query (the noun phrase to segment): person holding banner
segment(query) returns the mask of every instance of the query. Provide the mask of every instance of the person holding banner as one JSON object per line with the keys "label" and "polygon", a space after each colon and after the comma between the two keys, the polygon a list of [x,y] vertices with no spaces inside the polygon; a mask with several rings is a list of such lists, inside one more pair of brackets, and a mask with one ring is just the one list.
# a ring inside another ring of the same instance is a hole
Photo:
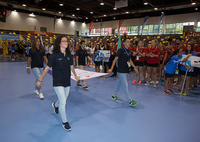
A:
{"label": "person holding banner", "polygon": [[[145,48],[144,50],[142,41],[139,41],[137,46],[138,47],[134,49],[133,56],[135,56],[135,60],[134,63],[136,67],[139,72],[139,80],[138,85],[141,85],[142,81],[141,83],[143,74],[143,69],[145,57]],[[133,84],[137,83],[136,78],[137,80],[137,73],[135,73],[134,77],[134,81],[131,83]]]}
{"label": "person holding banner", "polygon": [[156,42],[157,41],[153,40],[151,42],[151,47],[149,47],[146,53],[147,58],[148,56],[147,65],[147,84],[146,82],[145,86],[149,85],[150,76],[152,75],[152,79],[154,82],[154,87],[156,87],[157,75],[158,77],[157,71],[159,59],[160,53],[160,49],[156,46]]}
{"label": "person holding banner", "polygon": [[[183,94],[185,97],[187,94],[189,85],[191,77],[193,76],[195,72],[194,73],[194,69],[192,66],[190,70],[188,70],[188,71],[186,79],[185,88],[185,90]],[[187,44],[187,47],[185,52],[183,52],[183,55],[187,55],[192,54],[192,56],[197,56],[197,53],[193,51],[193,46],[195,45],[191,44]],[[183,87],[184,83],[183,81],[187,70],[185,66],[185,65],[181,64],[180,67],[179,73],[181,76],[182,80],[181,84],[181,88]],[[190,61],[186,62],[185,61],[186,65],[191,65],[190,64]],[[178,93],[181,94],[181,93],[182,92]]]}
{"label": "person holding banner", "polygon": [[131,58],[131,54],[129,49],[130,45],[130,40],[129,38],[125,38],[124,41],[124,46],[122,48],[118,49],[116,56],[111,67],[108,71],[108,73],[111,73],[117,61],[118,61],[118,73],[119,80],[116,88],[115,91],[112,96],[111,99],[119,102],[121,101],[117,96],[117,92],[118,92],[122,84],[124,91],[124,92],[129,102],[130,107],[131,106],[134,106],[138,104],[139,103],[133,100],[132,100],[129,94],[128,89],[127,76],[129,68],[132,64],[133,68],[134,66],[135,72],[139,72],[138,71],[136,67],[132,61]]}
{"label": "person holding banner", "polygon": [[[85,49],[85,41],[82,41],[80,42],[81,48],[79,48],[76,52],[76,60],[77,68],[82,69],[80,70],[84,70],[86,64],[85,61],[86,56],[88,60],[89,59],[95,67],[95,65],[93,61],[92,60],[89,56],[89,55]],[[80,80],[78,81],[77,82],[77,86],[82,87],[83,85],[83,89],[86,90],[90,89],[89,88],[89,86],[88,88],[85,82],[85,80],[81,80],[82,81],[82,85],[80,84]]]}
{"label": "person holding banner", "polygon": [[[45,55],[44,48],[42,46],[41,42],[39,38],[35,38],[33,42],[32,47],[29,51],[27,65],[27,73],[30,74],[30,65],[31,63],[31,68],[34,75],[35,75],[36,81],[36,83],[39,79],[42,73],[44,65],[43,66],[43,61],[44,59],[46,63],[48,62],[47,57]],[[44,98],[43,93],[42,93],[40,88],[38,88],[35,84],[35,88],[34,93],[37,95],[39,95],[39,98],[42,99]]]}
{"label": "person holding banner", "polygon": [[[165,77],[166,79],[163,93],[167,94],[168,96],[170,91],[170,93],[174,93],[172,89],[172,85],[171,85],[173,82],[174,77],[173,79],[173,77],[177,66],[179,63],[187,61],[190,56],[192,56],[192,54],[189,54],[186,58],[182,60],[180,57],[182,56],[182,50],[178,49],[177,49],[170,55],[169,60],[169,62],[167,64],[165,68]],[[190,67],[191,66],[186,65],[185,67],[186,67],[188,71]],[[168,90],[167,88],[168,86]]]}
{"label": "person holding banner", "polygon": [[58,98],[58,100],[56,103],[52,103],[52,107],[54,108],[54,113],[56,114],[60,113],[60,114],[62,121],[62,125],[65,130],[69,131],[72,129],[71,128],[67,120],[66,113],[66,102],[69,95],[70,88],[71,72],[72,71],[77,81],[79,80],[79,78],[76,74],[75,70],[74,69],[73,61],[68,44],[67,39],[64,35],[57,37],[57,39],[55,41],[55,45],[53,49],[53,53],[50,57],[49,61],[42,74],[36,84],[39,89],[41,86],[42,80],[47,73],[50,69],[52,66],[53,76],[53,85],[54,91],[55,91]]}

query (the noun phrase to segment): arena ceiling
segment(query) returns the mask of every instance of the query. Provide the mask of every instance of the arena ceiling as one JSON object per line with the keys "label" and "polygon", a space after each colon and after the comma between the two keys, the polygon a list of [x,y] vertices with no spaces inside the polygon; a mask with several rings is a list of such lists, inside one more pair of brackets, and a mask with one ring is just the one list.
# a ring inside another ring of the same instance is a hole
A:
{"label": "arena ceiling", "polygon": [[[114,20],[125,19],[142,18],[148,15],[149,17],[156,16],[160,16],[162,12],[166,15],[171,15],[185,13],[199,12],[200,8],[199,7],[200,2],[193,0],[127,0],[128,5],[124,7],[116,8],[115,4],[116,0],[0,0],[0,7],[9,10],[15,10],[19,12],[27,13],[31,14],[33,12],[36,17],[40,16],[53,17],[59,18],[62,17],[63,19],[70,20],[74,20],[78,22],[84,22],[88,23],[91,21],[97,22],[102,20],[103,21],[109,21]],[[123,0],[121,1],[127,1]]]}

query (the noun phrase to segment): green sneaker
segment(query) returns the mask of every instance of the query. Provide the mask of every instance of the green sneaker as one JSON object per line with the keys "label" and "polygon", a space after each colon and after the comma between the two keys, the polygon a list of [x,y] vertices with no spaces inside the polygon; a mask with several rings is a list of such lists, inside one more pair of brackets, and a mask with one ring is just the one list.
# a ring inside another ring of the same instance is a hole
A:
{"label": "green sneaker", "polygon": [[129,103],[130,106],[135,106],[139,103],[134,101],[135,100],[131,100]]}
{"label": "green sneaker", "polygon": [[115,100],[119,102],[121,101],[117,96],[113,96],[113,94],[111,98],[113,100]]}

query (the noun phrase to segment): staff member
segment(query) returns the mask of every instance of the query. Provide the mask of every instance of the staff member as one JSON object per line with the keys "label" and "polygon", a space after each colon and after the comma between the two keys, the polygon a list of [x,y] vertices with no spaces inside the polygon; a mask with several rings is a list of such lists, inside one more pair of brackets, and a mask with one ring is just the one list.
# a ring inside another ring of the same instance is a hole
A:
{"label": "staff member", "polygon": [[50,57],[49,61],[41,76],[36,84],[39,87],[41,87],[41,84],[42,80],[49,70],[51,66],[52,67],[53,75],[53,86],[55,91],[58,98],[58,100],[56,103],[52,103],[52,107],[54,108],[55,115],[56,114],[60,113],[61,118],[63,123],[62,124],[63,128],[68,131],[72,130],[67,120],[66,114],[66,110],[65,108],[67,99],[69,94],[70,89],[70,85],[71,69],[77,81],[79,79],[75,72],[73,64],[73,61],[68,44],[67,39],[65,36],[59,36],[55,41],[55,45],[53,49],[53,53]]}
{"label": "staff member", "polygon": [[[36,80],[36,82],[38,81],[42,73],[44,65],[43,64],[43,58],[47,64],[48,61],[47,58],[46,58],[44,49],[43,48],[39,38],[35,38],[33,42],[32,47],[29,52],[28,56],[27,67],[27,73],[30,74],[30,64],[31,62],[31,67],[32,71],[35,76]],[[35,84],[35,88],[34,93],[37,95],[39,95],[39,98],[42,99],[44,98],[43,93],[42,93],[40,88],[38,88]]]}
{"label": "staff member", "polygon": [[108,73],[111,73],[118,59],[118,74],[117,72],[119,79],[118,84],[114,93],[111,98],[113,100],[120,101],[118,102],[122,101],[117,97],[117,93],[122,85],[124,90],[124,92],[129,102],[130,107],[131,106],[134,106],[138,104],[138,102],[136,102],[133,100],[131,98],[128,91],[127,75],[129,70],[129,68],[132,64],[133,68],[134,66],[135,72],[139,72],[138,71],[133,63],[131,59],[131,53],[129,49],[130,45],[130,38],[126,38],[124,41],[124,46],[118,50],[115,58],[111,67],[111,69],[109,69]]}
{"label": "staff member", "polygon": [[[85,63],[85,59],[86,57],[91,61],[94,66],[95,66],[94,62],[92,60],[89,56],[89,55],[85,49],[85,41],[81,41],[80,44],[81,44],[81,48],[79,48],[76,52],[76,60],[77,68],[82,69],[80,70],[84,70],[86,64]],[[81,80],[82,81],[82,85],[80,84],[80,80],[78,81],[77,82],[77,86],[80,86],[80,88],[83,84],[83,88],[84,90],[88,90],[89,88],[89,86],[88,88],[85,82],[85,80]]]}

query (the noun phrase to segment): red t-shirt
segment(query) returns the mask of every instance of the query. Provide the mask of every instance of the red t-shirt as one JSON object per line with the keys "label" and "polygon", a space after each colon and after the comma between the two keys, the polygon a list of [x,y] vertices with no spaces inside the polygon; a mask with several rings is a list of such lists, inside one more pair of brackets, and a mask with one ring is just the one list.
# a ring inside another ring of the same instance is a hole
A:
{"label": "red t-shirt", "polygon": [[[139,62],[143,62],[145,59],[146,58],[142,56],[138,53],[135,55],[135,61]],[[143,52],[144,54],[146,50],[144,49],[146,48],[142,48],[137,50],[139,50],[139,52],[143,54]],[[134,52],[137,52],[136,50],[138,49],[137,48],[134,48]]]}
{"label": "red t-shirt", "polygon": [[[151,53],[155,55],[160,55],[160,51],[159,47],[155,46],[154,48],[150,47],[148,48],[146,53],[148,54]],[[159,61],[159,57],[154,57],[151,55],[150,55],[147,60],[147,63],[152,64],[157,64]]]}
{"label": "red t-shirt", "polygon": [[182,53],[183,52],[186,50],[186,46],[183,45],[180,47],[176,45],[177,46],[172,47],[173,51],[177,50],[178,49],[182,49]]}
{"label": "red t-shirt", "polygon": [[[167,53],[167,57],[170,55],[171,53],[169,49],[167,48],[165,49],[160,51],[161,59],[161,61],[164,61],[165,54]],[[169,59],[167,58],[166,58],[165,62],[166,61]]]}
{"label": "red t-shirt", "polygon": [[135,48],[134,45],[133,47],[129,47],[129,49],[131,52],[131,56],[133,56],[133,52]]}
{"label": "red t-shirt", "polygon": [[117,45],[115,45],[114,49],[113,46],[110,46],[110,49],[111,55],[116,55],[117,47]]}
{"label": "red t-shirt", "polygon": [[[196,45],[194,48],[194,52],[200,52],[200,45]],[[200,53],[198,56],[200,57]]]}

